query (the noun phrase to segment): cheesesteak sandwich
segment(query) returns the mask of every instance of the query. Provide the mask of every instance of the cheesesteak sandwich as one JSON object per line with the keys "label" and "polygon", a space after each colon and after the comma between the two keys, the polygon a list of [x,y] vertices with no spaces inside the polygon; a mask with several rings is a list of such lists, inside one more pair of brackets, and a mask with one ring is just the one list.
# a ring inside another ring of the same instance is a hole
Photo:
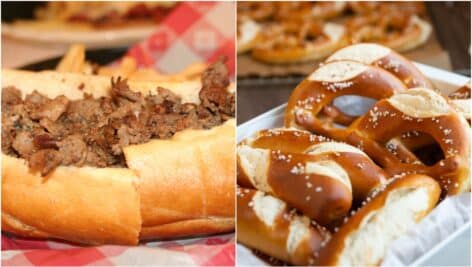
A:
{"label": "cheesesteak sandwich", "polygon": [[27,237],[54,238],[86,244],[137,244],[139,240],[176,237],[230,231],[234,229],[234,101],[234,94],[224,62],[216,62],[203,73],[201,81],[160,83],[142,82],[106,77],[47,71],[38,73],[12,70],[2,70],[2,226],[4,231]]}

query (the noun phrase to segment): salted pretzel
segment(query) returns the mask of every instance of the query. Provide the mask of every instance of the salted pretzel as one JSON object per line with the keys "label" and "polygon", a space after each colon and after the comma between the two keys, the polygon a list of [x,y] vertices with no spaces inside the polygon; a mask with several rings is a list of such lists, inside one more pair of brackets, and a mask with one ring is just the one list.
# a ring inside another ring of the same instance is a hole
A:
{"label": "salted pretzel", "polygon": [[404,234],[413,226],[423,218],[435,207],[440,195],[440,187],[434,179],[424,175],[409,175],[399,179],[394,179],[387,185],[374,192],[360,209],[354,212],[334,234],[327,244],[319,252],[315,264],[322,266],[373,266],[380,265],[393,241]]}
{"label": "salted pretzel", "polygon": [[322,225],[326,225],[346,214],[351,207],[353,197],[360,202],[370,193],[373,188],[386,181],[386,175],[365,153],[358,149],[344,143],[329,141],[325,137],[313,135],[305,131],[284,128],[261,131],[240,143],[237,148],[238,170],[238,184],[260,190],[280,198],[299,210]]}
{"label": "salted pretzel", "polygon": [[[447,102],[446,98],[431,90],[422,88],[414,88],[394,95],[387,99],[379,100],[369,111],[350,126],[345,133],[345,137],[339,136],[339,139],[359,147],[391,175],[402,175],[406,173],[419,173],[428,175],[437,179],[446,193],[452,195],[466,191],[470,188],[470,181],[469,177],[470,169],[470,141],[469,126],[463,117]],[[442,150],[444,157],[433,165],[427,166],[417,161],[404,162],[397,157],[397,150],[395,146],[385,147],[389,140],[400,137],[410,132],[418,132],[430,135]]]}
{"label": "salted pretzel", "polygon": [[463,115],[469,123],[470,125],[471,119],[471,109],[470,111],[471,103],[471,81],[469,81],[469,82],[452,93],[448,96],[450,98],[453,105],[459,113]]}
{"label": "salted pretzel", "polygon": [[366,15],[356,16],[350,19],[346,22],[346,26],[350,35],[350,40],[352,43],[367,42],[373,42],[381,44],[401,52],[413,49],[425,43],[432,32],[432,28],[430,24],[415,14],[411,14],[400,10],[393,9],[386,12],[373,12]]}
{"label": "salted pretzel", "polygon": [[325,62],[329,62],[341,60],[348,60],[357,61],[362,63],[379,67],[389,72],[404,82],[408,88],[420,87],[429,88],[434,88],[431,83],[419,70],[411,61],[387,47],[378,44],[370,43],[361,43],[348,46],[337,51],[327,58]]}
{"label": "salted pretzel", "polygon": [[291,209],[284,201],[260,191],[252,189],[237,187],[237,212],[238,216],[237,225],[238,233],[237,238],[238,242],[289,263],[297,265],[304,265],[313,264],[315,257],[315,253],[329,240],[330,236],[329,231],[315,223],[310,221],[308,217],[296,214],[295,210]]}
{"label": "salted pretzel", "polygon": [[260,42],[258,39],[258,44],[252,49],[252,56],[257,59],[267,63],[281,63],[300,62],[318,59],[325,57],[337,49],[347,44],[347,39],[344,26],[333,23],[325,23],[315,20],[310,20],[306,21],[289,21],[269,24],[261,33]]}
{"label": "salted pretzel", "polygon": [[275,5],[276,8],[274,16],[276,20],[280,21],[295,20],[325,19],[333,18],[341,14],[345,10],[346,6],[346,2],[315,2],[285,1],[280,2],[276,2]]}
{"label": "salted pretzel", "polygon": [[[347,95],[358,95],[378,99],[386,98],[397,92],[403,91],[407,89],[403,82],[388,72],[380,68],[353,61],[332,61],[321,66],[300,83],[292,93],[288,102],[284,120],[285,127],[294,127],[307,130],[319,134],[338,140],[345,135],[346,129],[335,127],[334,122],[346,125],[353,121],[355,117],[346,114],[332,106],[329,106],[336,97]],[[325,109],[328,105],[329,110]]]}

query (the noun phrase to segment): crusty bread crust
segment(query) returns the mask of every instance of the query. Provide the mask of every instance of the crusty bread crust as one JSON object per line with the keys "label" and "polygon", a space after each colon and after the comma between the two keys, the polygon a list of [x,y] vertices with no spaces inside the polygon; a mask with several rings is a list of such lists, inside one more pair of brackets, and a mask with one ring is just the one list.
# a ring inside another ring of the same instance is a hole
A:
{"label": "crusty bread crust", "polygon": [[[111,87],[110,77],[105,76],[89,75],[74,73],[64,73],[53,71],[46,71],[36,72],[16,70],[2,69],[2,88],[9,86],[14,86],[21,90],[24,95],[31,93],[35,90],[51,98],[61,95],[65,96],[69,99],[74,100],[83,98],[83,93],[91,94],[95,97],[107,96]],[[182,98],[182,102],[196,103],[200,103],[199,96],[201,85],[200,81],[170,82],[159,82],[137,81],[129,80],[128,84],[131,90],[146,94],[150,93],[155,95],[157,87],[162,87],[167,89],[178,95]]]}
{"label": "crusty bread crust", "polygon": [[140,240],[156,239],[156,237],[163,239],[172,238],[184,237],[207,234],[218,233],[230,232],[234,230],[235,225],[235,221],[234,217],[218,217],[213,218],[209,217],[210,218],[195,219],[187,220],[166,224],[148,227],[143,227],[140,234]]}
{"label": "crusty bread crust", "polygon": [[139,191],[141,196],[141,210],[143,221],[143,226],[148,227],[180,221],[203,218],[210,216],[234,217],[234,193],[235,189],[234,180],[227,177],[234,177],[235,167],[235,145],[234,130],[235,124],[234,120],[230,120],[222,125],[209,130],[187,130],[177,133],[173,138],[166,140],[156,140],[143,144],[126,147],[124,151],[128,166],[140,177]]}
{"label": "crusty bread crust", "polygon": [[106,243],[125,244],[137,244],[141,221],[139,206],[139,196],[134,184],[137,178],[130,170],[123,168],[59,167],[49,175],[45,177],[30,172],[25,160],[16,158],[6,155],[2,155],[2,227],[14,233],[30,237],[53,237],[81,243],[96,244]]}
{"label": "crusty bread crust", "polygon": [[[27,237],[54,238],[88,244],[101,244],[106,243],[131,245],[137,244],[140,238],[148,239],[178,237],[191,235],[227,232],[234,229],[235,159],[235,120],[231,119],[223,124],[208,130],[185,130],[166,140],[153,140],[147,143],[123,148],[128,168],[105,168],[61,166],[45,177],[30,171],[25,160],[2,154],[2,226],[4,231]],[[105,77],[47,71],[38,73],[12,70],[2,70],[2,88],[15,85],[24,95],[35,90],[52,98],[62,94],[71,99],[80,99],[85,92],[97,97],[107,95],[110,88],[110,78]],[[199,103],[198,93],[201,87],[200,82],[158,83],[128,81],[129,89],[145,93],[152,92],[159,86],[166,88],[181,96],[184,102]]]}

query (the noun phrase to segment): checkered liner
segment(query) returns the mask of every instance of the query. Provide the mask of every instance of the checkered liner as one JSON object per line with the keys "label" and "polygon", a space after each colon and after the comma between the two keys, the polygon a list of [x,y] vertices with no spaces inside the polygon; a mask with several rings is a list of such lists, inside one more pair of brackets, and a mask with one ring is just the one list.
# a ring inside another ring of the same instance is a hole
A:
{"label": "checkered liner", "polygon": [[136,247],[116,246],[111,245],[92,247],[83,247],[77,246],[67,243],[55,241],[46,241],[32,240],[9,237],[2,235],[2,266],[55,265],[63,266],[67,265],[84,266],[88,265],[97,266],[105,266],[172,265],[219,266],[233,266],[235,257],[234,234],[228,234],[202,238],[187,239],[174,241],[152,242],[146,243]]}
{"label": "checkered liner", "polygon": [[162,72],[167,73],[177,72],[193,62],[214,62],[221,54],[228,58],[227,64],[231,72],[234,73],[235,65],[235,8],[234,3],[230,2],[191,2],[189,3],[180,3],[174,12],[169,15],[149,38],[135,45],[129,50],[128,54],[136,59],[141,66],[153,67]]}
{"label": "checkered liner", "polygon": [[[58,241],[31,240],[2,235],[2,266],[14,265],[18,266],[33,265],[76,265],[113,266],[126,265],[130,266],[143,265],[170,265],[233,266],[235,261],[234,234],[230,234],[199,238],[170,241],[144,243],[137,247],[111,246],[84,247]],[[140,66],[154,67],[160,71],[170,73],[178,71],[190,64],[196,62],[214,62],[221,54],[228,58],[227,64],[230,70],[234,75],[235,63],[234,43],[235,33],[235,7],[233,2],[195,2],[193,3],[179,3],[172,13],[161,23],[150,37],[130,48],[128,54],[136,59]]]}

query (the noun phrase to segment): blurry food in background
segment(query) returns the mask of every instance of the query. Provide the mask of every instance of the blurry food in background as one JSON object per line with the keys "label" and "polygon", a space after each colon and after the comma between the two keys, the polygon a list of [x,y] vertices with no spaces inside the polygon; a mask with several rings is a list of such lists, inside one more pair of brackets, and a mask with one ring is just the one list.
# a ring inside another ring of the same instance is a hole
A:
{"label": "blurry food in background", "polygon": [[275,19],[283,21],[288,20],[295,20],[328,19],[336,17],[340,15],[345,10],[346,6],[346,2],[301,2],[292,1],[288,2],[283,2],[277,3],[276,11],[274,14]]}
{"label": "blurry food in background", "polygon": [[347,44],[345,28],[341,25],[333,23],[313,20],[302,21],[304,22],[292,21],[270,24],[260,34],[260,39],[252,50],[252,56],[256,59],[266,62],[273,63],[278,63],[299,62],[320,59],[325,57],[341,47]]}
{"label": "blurry food in background", "polygon": [[15,24],[28,25],[38,27],[42,26],[49,27],[63,27],[67,25],[85,29],[97,29],[134,26],[159,23],[172,10],[175,5],[173,2],[151,2],[135,1],[121,2],[107,1],[103,2],[87,1],[71,1],[69,2],[49,2],[44,6],[38,8],[35,12],[35,18],[32,20],[20,20],[15,22]]}
{"label": "blurry food in background", "polygon": [[256,44],[259,39],[261,28],[259,24],[249,18],[245,18],[243,19],[238,19],[237,34],[237,54],[244,53],[251,50]]}
{"label": "blurry food in background", "polygon": [[421,45],[426,42],[431,33],[432,29],[430,24],[419,17],[425,17],[425,8],[423,3],[415,2],[396,3],[388,2],[383,3],[373,2],[354,2],[350,3],[351,9],[357,14],[346,21],[346,25],[350,34],[350,39],[351,43],[368,42],[374,42],[384,45],[401,52],[413,49]]}
{"label": "blurry food in background", "polygon": [[431,25],[425,20],[426,14],[424,3],[420,2],[238,2],[238,53],[251,52],[252,57],[265,63],[286,63],[315,60],[323,58],[338,48],[352,43],[367,42],[379,43],[401,52],[412,50],[426,43],[432,31]]}
{"label": "blurry food in background", "polygon": [[140,68],[135,59],[129,56],[124,56],[117,66],[101,66],[93,63],[86,60],[85,51],[85,46],[81,44],[76,44],[71,46],[56,67],[56,71],[61,72],[66,72],[86,74],[93,74],[105,76],[115,77],[119,76],[130,80],[151,81],[156,82],[179,81],[198,80],[203,72],[209,65],[200,61],[189,65],[179,72],[170,74],[161,73],[152,68]]}

